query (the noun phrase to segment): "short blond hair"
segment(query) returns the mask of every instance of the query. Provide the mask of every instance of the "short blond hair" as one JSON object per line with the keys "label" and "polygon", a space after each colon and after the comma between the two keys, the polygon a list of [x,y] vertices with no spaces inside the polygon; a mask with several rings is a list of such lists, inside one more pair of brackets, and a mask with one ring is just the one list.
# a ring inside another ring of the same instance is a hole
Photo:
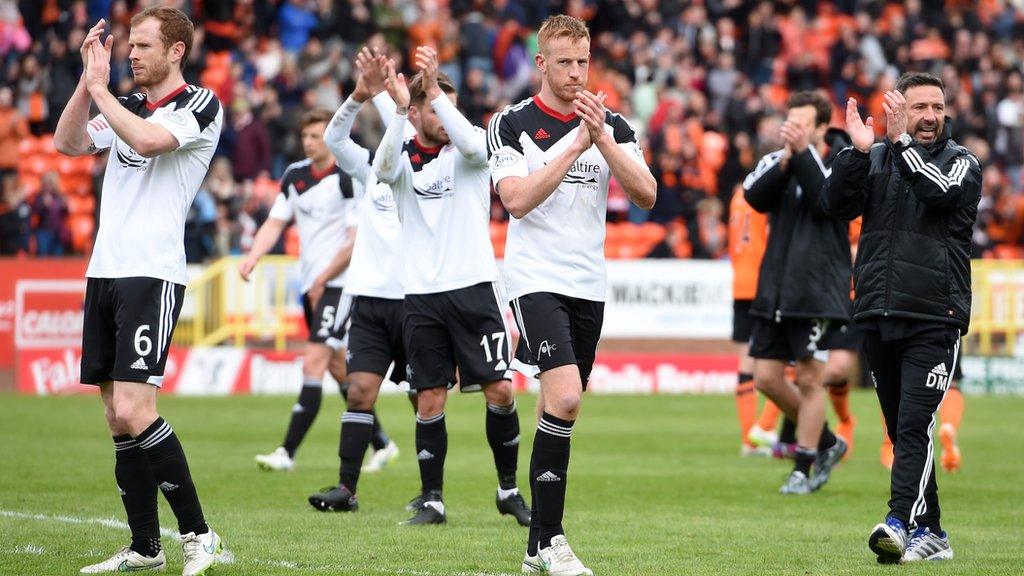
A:
{"label": "short blond hair", "polygon": [[541,53],[546,53],[548,42],[561,37],[568,37],[575,42],[583,39],[590,40],[590,33],[584,21],[578,18],[568,15],[561,14],[548,17],[543,23],[538,32],[538,48]]}

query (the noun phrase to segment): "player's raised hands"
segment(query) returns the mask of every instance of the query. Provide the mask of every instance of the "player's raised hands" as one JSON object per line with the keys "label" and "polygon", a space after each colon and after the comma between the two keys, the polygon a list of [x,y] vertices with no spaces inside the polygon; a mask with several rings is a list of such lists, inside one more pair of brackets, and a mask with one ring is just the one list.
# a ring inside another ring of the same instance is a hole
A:
{"label": "player's raised hands", "polygon": [[396,73],[395,64],[394,60],[389,59],[386,68],[386,76],[385,87],[389,94],[395,102],[400,113],[407,111],[410,103],[410,95],[406,80],[402,73]]}
{"label": "player's raised hands", "polygon": [[849,98],[847,103],[846,116],[847,133],[850,135],[853,145],[859,150],[866,153],[870,150],[875,138],[873,117],[868,116],[866,120],[862,120],[857,109],[857,102],[855,98]]}
{"label": "player's raised hands", "polygon": [[364,46],[357,54],[355,63],[359,73],[354,91],[351,96],[357,101],[362,102],[377,95],[385,90],[386,72],[386,59],[380,54],[377,46],[372,49]]}
{"label": "player's raised hands", "polygon": [[890,141],[896,141],[901,135],[907,131],[907,123],[906,100],[902,93],[896,90],[890,90],[885,93],[883,99],[883,106],[886,116],[886,134]]}
{"label": "player's raised hands", "polygon": [[80,51],[84,68],[84,70],[88,70],[89,50],[92,44],[98,42],[102,36],[106,22],[102,17],[89,31],[82,44]]}
{"label": "player's raised hands", "polygon": [[100,41],[102,36],[98,35],[96,39],[90,43],[87,52],[88,59],[86,66],[86,85],[89,90],[107,90],[109,85],[111,52],[114,38],[109,34],[104,41]]}
{"label": "player's raised hands", "polygon": [[438,75],[439,67],[436,49],[429,46],[421,46],[416,49],[415,60],[416,67],[422,74],[424,91],[428,99],[432,100],[441,93],[438,81]]}

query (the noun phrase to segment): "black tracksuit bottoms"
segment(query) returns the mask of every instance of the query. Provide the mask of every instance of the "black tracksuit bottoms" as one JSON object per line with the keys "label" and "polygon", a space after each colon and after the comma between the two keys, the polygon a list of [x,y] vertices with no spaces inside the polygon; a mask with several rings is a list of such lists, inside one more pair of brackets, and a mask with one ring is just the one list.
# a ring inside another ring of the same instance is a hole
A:
{"label": "black tracksuit bottoms", "polygon": [[935,532],[940,530],[940,513],[935,476],[933,435],[936,427],[937,411],[950,385],[960,346],[960,332],[956,327],[933,323],[922,323],[918,328],[895,335],[866,327],[864,346],[872,380],[894,448],[888,515],[900,519],[910,527],[929,527]]}

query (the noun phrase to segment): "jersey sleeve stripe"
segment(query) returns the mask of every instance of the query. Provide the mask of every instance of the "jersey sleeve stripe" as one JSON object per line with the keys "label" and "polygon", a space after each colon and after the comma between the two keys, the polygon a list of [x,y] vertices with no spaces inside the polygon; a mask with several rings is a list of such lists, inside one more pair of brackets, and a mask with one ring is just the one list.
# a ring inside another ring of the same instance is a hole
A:
{"label": "jersey sleeve stripe", "polygon": [[514,105],[507,106],[499,113],[494,114],[489,123],[487,132],[488,140],[489,152],[494,152],[503,146],[500,135],[500,128],[501,120],[511,113],[521,110],[532,102],[532,98],[528,98]]}
{"label": "jersey sleeve stripe", "polygon": [[185,109],[195,112],[198,112],[209,102],[213,95],[211,91],[204,89],[197,92],[190,100]]}

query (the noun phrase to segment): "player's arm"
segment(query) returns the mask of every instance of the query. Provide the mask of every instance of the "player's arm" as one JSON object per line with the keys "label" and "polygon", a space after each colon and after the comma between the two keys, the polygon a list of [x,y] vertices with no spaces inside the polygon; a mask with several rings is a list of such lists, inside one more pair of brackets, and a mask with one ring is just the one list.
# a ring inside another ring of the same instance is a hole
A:
{"label": "player's arm", "polygon": [[386,126],[390,124],[396,112],[397,107],[394,101],[386,91],[376,94],[371,100],[381,119],[382,123]]}
{"label": "player's arm", "polygon": [[431,98],[429,91],[428,96],[431,105],[439,117],[449,137],[456,148],[469,163],[483,165],[487,164],[487,150],[485,133],[472,125],[455,106],[445,93],[438,90],[439,94]]}
{"label": "player's arm", "polygon": [[80,49],[85,69],[71,97],[60,116],[54,134],[54,145],[58,152],[70,156],[76,156],[94,153],[98,149],[87,129],[89,118],[91,99],[86,81],[86,73],[88,69],[88,58],[92,44],[98,42],[102,34],[105,20],[100,19],[98,23],[89,31]]}
{"label": "player's arm", "polygon": [[139,154],[148,158],[172,151],[179,147],[179,140],[165,127],[141,118],[126,109],[108,89],[110,69],[110,58],[113,41],[113,36],[108,36],[103,44],[98,40],[90,44],[88,52],[88,63],[85,75],[89,94],[106,121],[117,136]]}
{"label": "player's arm", "polygon": [[458,110],[449,98],[441,89],[438,83],[439,64],[436,50],[428,46],[421,46],[416,49],[415,63],[423,78],[423,87],[427,99],[440,120],[452,143],[468,162],[481,165],[487,162],[487,151],[484,137]]}
{"label": "player's arm", "polygon": [[833,218],[849,221],[862,215],[870,193],[870,155],[874,145],[874,122],[872,117],[862,119],[857,109],[857,102],[853,97],[847,101],[846,116],[846,128],[853,145],[841,150],[833,160],[831,171],[824,184],[820,200],[823,211]]}
{"label": "player's arm", "polygon": [[942,211],[951,211],[978,204],[981,196],[981,170],[979,161],[972,155],[968,153],[961,154],[944,170],[934,163],[930,153],[922,144],[916,142],[900,152],[892,154],[901,175],[910,185],[910,189],[918,201],[930,208]]}
{"label": "player's arm", "polygon": [[293,211],[287,199],[288,171],[282,177],[282,191],[278,194],[267,218],[255,235],[252,246],[246,256],[239,265],[239,272],[244,281],[248,281],[253,270],[261,258],[269,252],[276,244],[293,217]]}
{"label": "player's arm", "polygon": [[589,132],[582,129],[578,130],[577,137],[567,149],[538,170],[531,173],[518,137],[519,131],[507,108],[504,112],[493,114],[489,124],[487,134],[488,159],[493,183],[505,208],[514,218],[521,219],[546,200],[557,188],[581,154],[591,147]]}
{"label": "player's arm", "polygon": [[355,63],[359,72],[355,88],[335,114],[325,132],[325,142],[336,158],[339,167],[352,178],[363,183],[371,170],[369,151],[351,139],[351,130],[361,107],[368,99],[372,99],[386,125],[394,114],[394,103],[384,90],[385,72],[386,63],[382,56],[376,55],[377,49],[372,52],[365,46],[357,54]]}
{"label": "player's arm", "polygon": [[362,182],[368,174],[370,169],[370,156],[369,151],[356,143],[351,138],[351,130],[355,119],[362,105],[362,101],[356,99],[356,94],[352,93],[337,111],[328,125],[324,135],[325,141],[337,161],[339,167],[352,178]]}
{"label": "player's arm", "polygon": [[410,96],[404,75],[396,73],[393,61],[389,61],[387,65],[387,74],[386,87],[388,92],[397,105],[396,112],[387,128],[375,155],[373,162],[373,167],[379,181],[391,185],[396,183],[401,177],[405,165],[402,160],[402,154],[405,129],[408,117],[408,109],[410,101]]}
{"label": "player's arm", "polygon": [[759,162],[754,171],[747,175],[743,182],[744,198],[753,209],[761,213],[771,212],[779,203],[787,184],[788,174],[782,168],[781,163],[785,154],[780,150],[766,155]]}
{"label": "player's arm", "polygon": [[65,107],[58,121],[54,135],[54,143],[56,150],[62,154],[70,156],[77,156],[94,153],[97,149],[86,127],[89,120],[89,115],[91,100],[83,78],[78,84],[72,96]]}
{"label": "player's arm", "polygon": [[340,246],[339,250],[325,269],[315,278],[312,286],[309,291],[310,298],[314,303],[319,300],[328,282],[346,270],[350,264],[352,257],[357,230],[354,227],[349,229],[346,241]]}
{"label": "player's arm", "polygon": [[585,90],[579,93],[576,102],[576,114],[581,117],[581,124],[587,128],[593,141],[609,166],[611,174],[619,183],[630,200],[637,206],[646,210],[653,208],[656,200],[657,183],[645,161],[634,131],[621,117],[615,115],[612,133],[605,130],[606,120],[608,114],[603,104],[603,95],[595,95]]}
{"label": "player's arm", "polygon": [[407,121],[407,109],[403,110],[399,106],[399,111],[395,114],[384,135],[374,157],[373,167],[379,181],[391,185],[396,183],[402,177],[403,163],[402,152],[403,148],[405,125]]}

